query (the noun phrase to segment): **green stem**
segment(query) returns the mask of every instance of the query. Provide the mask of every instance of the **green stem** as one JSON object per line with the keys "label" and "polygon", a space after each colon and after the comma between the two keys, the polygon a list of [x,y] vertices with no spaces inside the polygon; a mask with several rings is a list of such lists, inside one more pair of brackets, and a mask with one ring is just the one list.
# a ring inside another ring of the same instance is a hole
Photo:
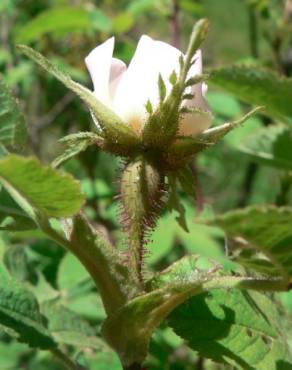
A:
{"label": "green stem", "polygon": [[[48,220],[43,220],[40,224],[41,229],[53,240],[75,255],[88,271],[96,285],[101,295],[107,314],[110,314],[125,304],[128,298],[127,294],[129,293],[118,281],[120,276],[118,277],[114,274],[115,264],[114,257],[110,248],[110,245],[104,245],[99,248],[92,239],[89,228],[80,230],[74,234],[78,234],[81,239],[77,241],[75,237],[71,240],[68,240],[51,227]],[[131,286],[131,290],[134,290],[134,283],[127,281]],[[83,233],[87,235],[83,241],[82,237]],[[126,277],[122,275],[125,284]],[[100,242],[106,244],[105,239]],[[108,265],[112,263],[112,268]],[[130,278],[130,274],[126,276],[130,279]]]}
{"label": "green stem", "polygon": [[50,352],[64,365],[65,365],[68,370],[84,370],[84,368],[78,365],[74,362],[61,351],[58,349],[51,349]]}

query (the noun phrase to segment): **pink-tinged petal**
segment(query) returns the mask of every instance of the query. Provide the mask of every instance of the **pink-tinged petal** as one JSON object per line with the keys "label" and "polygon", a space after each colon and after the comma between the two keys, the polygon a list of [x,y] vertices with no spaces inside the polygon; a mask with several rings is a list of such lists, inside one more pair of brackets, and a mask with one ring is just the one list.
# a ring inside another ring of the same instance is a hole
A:
{"label": "pink-tinged petal", "polygon": [[122,61],[116,58],[112,58],[109,81],[109,91],[111,100],[113,100],[117,87],[123,75],[127,69],[127,68],[126,64]]}
{"label": "pink-tinged petal", "polygon": [[198,108],[205,113],[186,113],[181,120],[179,130],[179,135],[190,136],[196,136],[210,127],[213,117],[211,111],[207,102],[201,92],[200,96],[196,96],[196,104],[193,108]]}
{"label": "pink-tinged petal", "polygon": [[91,51],[89,55],[85,59],[85,63],[93,81],[94,93],[99,100],[108,106],[110,103],[109,88],[109,84],[111,68],[112,57],[114,48],[114,37],[112,37]]}
{"label": "pink-tinged petal", "polygon": [[[196,113],[188,113],[184,115],[180,123],[179,134],[182,135],[187,135],[196,136],[210,127],[213,117],[209,106],[205,98],[207,91],[208,87],[206,83],[199,83],[187,89],[187,93],[191,93],[195,96],[192,100],[185,101],[183,105],[190,108],[197,108],[205,112],[204,114]],[[198,50],[195,55],[195,62],[190,69],[188,74],[188,78],[194,77],[198,75],[202,74],[202,55],[201,50]]]}
{"label": "pink-tinged petal", "polygon": [[165,80],[168,89],[170,85],[168,80],[173,69],[178,68],[179,64],[178,60],[181,52],[166,43],[152,40],[149,36],[143,35],[140,40],[133,58],[127,70],[122,77],[117,88],[116,94],[114,98],[114,109],[136,132],[140,132],[148,117],[145,105],[149,99],[154,109],[158,106],[159,100],[158,78],[160,72]]}

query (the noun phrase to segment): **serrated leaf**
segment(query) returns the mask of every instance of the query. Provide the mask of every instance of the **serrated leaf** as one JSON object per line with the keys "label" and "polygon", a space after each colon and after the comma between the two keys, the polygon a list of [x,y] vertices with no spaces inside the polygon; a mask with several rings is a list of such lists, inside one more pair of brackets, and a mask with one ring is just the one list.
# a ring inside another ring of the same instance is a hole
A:
{"label": "serrated leaf", "polygon": [[40,314],[39,306],[33,294],[27,290],[16,281],[11,279],[1,265],[0,268],[0,273],[1,277],[0,282],[0,324],[13,330],[18,334],[18,340],[27,344],[32,347],[43,349],[47,349],[54,348],[56,345],[53,339],[50,335],[45,325],[45,318]]}
{"label": "serrated leaf", "polygon": [[291,265],[292,253],[291,247],[292,241],[292,208],[288,207],[264,206],[252,206],[245,209],[233,210],[205,222],[211,225],[215,225],[221,227],[231,239],[227,246],[230,250],[230,252],[234,251],[234,259],[238,262],[249,268],[258,271],[267,275],[282,276],[288,280],[292,275],[292,263]]}
{"label": "serrated leaf", "polygon": [[72,80],[70,76],[58,69],[56,65],[55,65],[39,53],[24,45],[18,45],[18,49],[28,57],[33,60],[49,73],[51,74],[61,82],[68,88],[78,95],[85,103],[94,116],[102,130],[102,133],[113,146],[117,149],[123,149],[123,151],[127,151],[130,145],[135,145],[138,143],[138,139],[134,132],[129,127],[126,123],[121,120],[112,110],[107,107],[96,98],[92,91]]}
{"label": "serrated leaf", "polygon": [[[279,317],[275,307],[270,298],[259,292],[249,292],[236,289],[229,291],[218,289],[199,295],[190,299],[184,304],[177,308],[168,318],[168,323],[178,335],[185,339],[190,347],[199,352],[201,356],[213,359],[214,361],[233,365],[236,369],[247,370],[268,370],[291,369],[290,355],[283,336],[279,329]],[[287,365],[283,368],[279,365],[286,360]]]}
{"label": "serrated leaf", "polygon": [[264,105],[267,111],[271,114],[290,117],[292,116],[292,107],[290,103],[292,99],[292,79],[280,76],[271,71],[254,67],[242,66],[233,66],[214,70],[213,70],[210,77],[210,81],[219,86],[243,100],[249,103],[257,105]]}
{"label": "serrated leaf", "polygon": [[90,13],[84,8],[80,7],[66,6],[56,7],[44,11],[40,13],[34,18],[27,23],[23,25],[15,31],[15,41],[18,43],[29,43],[38,40],[47,33],[66,32],[90,31],[92,24],[90,17]]}
{"label": "serrated leaf", "polygon": [[15,231],[19,231],[32,230],[37,228],[37,226],[33,220],[16,204],[4,188],[0,189],[0,230]]}
{"label": "serrated leaf", "polygon": [[71,216],[79,211],[84,202],[84,196],[81,192],[79,184],[71,175],[60,172],[48,166],[43,166],[35,159],[31,157],[27,158],[14,155],[10,155],[5,158],[0,160],[0,181],[14,199],[34,221],[38,219],[37,213],[41,213],[49,217],[67,217]]}
{"label": "serrated leaf", "polygon": [[29,274],[29,267],[27,255],[25,251],[24,246],[16,245],[10,245],[6,250],[4,255],[4,259],[3,260],[6,267],[9,271],[12,277],[19,281],[24,281],[28,278]]}
{"label": "serrated leaf", "polygon": [[21,152],[24,148],[27,143],[27,132],[24,117],[16,101],[11,94],[2,77],[0,75],[0,144],[7,148],[9,150],[17,152]]}
{"label": "serrated leaf", "polygon": [[86,150],[90,146],[95,144],[98,145],[102,145],[104,139],[94,133],[90,132],[80,132],[76,134],[71,134],[64,137],[59,141],[64,144],[65,148],[64,152],[55,159],[52,164],[53,167],[58,167],[64,162],[75,156],[81,152]]}
{"label": "serrated leaf", "polygon": [[105,345],[100,338],[97,337],[95,329],[86,321],[73,312],[55,301],[47,301],[42,304],[41,309],[42,314],[48,319],[48,329],[57,343],[71,345],[82,349],[87,348],[92,348],[96,350],[101,350]]}
{"label": "serrated leaf", "polygon": [[242,145],[240,146],[240,150],[252,157],[253,159],[262,164],[274,167],[285,170],[292,170],[292,159],[291,155],[292,139],[292,131],[288,127],[282,126],[269,126],[271,127],[266,127],[258,131],[258,132]]}
{"label": "serrated leaf", "polygon": [[110,315],[105,321],[102,328],[102,334],[111,346],[116,350],[120,357],[124,366],[129,366],[134,363],[138,363],[143,362],[146,356],[150,339],[154,331],[168,315],[174,309],[193,295],[198,294],[203,289],[203,284],[213,279],[214,275],[211,273],[207,275],[203,272],[194,269],[197,258],[193,257],[191,264],[194,270],[184,269],[178,270],[183,263],[181,261],[175,267],[173,273],[175,279],[162,279],[162,281],[157,277],[146,284],[146,288],[150,293],[140,295],[129,302],[113,315]]}

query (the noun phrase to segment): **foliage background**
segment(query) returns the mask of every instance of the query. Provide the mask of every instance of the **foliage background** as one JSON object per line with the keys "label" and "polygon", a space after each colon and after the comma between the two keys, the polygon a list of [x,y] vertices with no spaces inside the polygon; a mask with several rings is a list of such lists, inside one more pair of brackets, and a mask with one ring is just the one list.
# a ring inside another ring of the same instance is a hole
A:
{"label": "foliage background", "polygon": [[[31,151],[47,164],[63,150],[58,140],[69,133],[94,129],[85,107],[57,81],[48,75],[42,74],[36,65],[19,54],[15,47],[17,43],[29,44],[68,71],[74,78],[90,87],[91,83],[84,64],[84,58],[90,50],[114,34],[116,38],[116,56],[128,63],[133,55],[139,37],[143,34],[175,44],[184,49],[193,25],[198,18],[207,17],[211,23],[209,37],[203,48],[204,62],[207,69],[237,63],[252,66],[267,67],[289,77],[292,70],[290,26],[291,12],[285,1],[277,0],[120,0],[89,1],[75,0],[2,0],[0,6],[0,70],[6,82],[18,98],[29,123]],[[175,216],[165,212],[154,234],[147,262],[153,270],[162,268],[186,253],[198,253],[203,257],[209,257],[228,267],[233,265],[226,257],[224,233],[219,229],[196,224],[193,220],[204,204],[204,212],[213,214],[252,204],[291,204],[290,174],[272,165],[264,165],[245,150],[261,131],[279,121],[268,116],[257,116],[225,138],[220,144],[201,154],[196,163],[198,201],[196,205],[182,193],[188,221],[188,234],[176,224]],[[0,252],[12,275],[34,287],[39,299],[59,297],[74,311],[90,321],[98,329],[104,314],[101,302],[97,300],[90,278],[76,259],[37,231],[9,233],[1,233]],[[80,180],[88,200],[86,210],[92,221],[115,241],[121,238],[117,218],[118,210],[117,203],[113,198],[118,189],[117,173],[121,165],[116,159],[93,147],[66,163],[65,168]],[[151,344],[150,369],[228,369],[199,357],[185,346],[180,338],[169,329],[161,327]],[[4,329],[0,331],[0,357],[2,370],[19,369],[64,369],[48,353],[35,351],[12,340]],[[250,105],[210,83],[208,99],[216,117],[215,124],[236,119],[249,110]],[[112,353],[98,342],[94,349],[72,350],[79,360],[95,369],[120,369],[119,362]],[[277,306],[288,313],[292,311],[292,294],[278,294]],[[4,205],[12,201],[2,192],[1,198]],[[287,335],[289,339],[289,316],[287,316]],[[291,140],[284,145],[291,150]],[[292,161],[292,154],[285,159]]]}

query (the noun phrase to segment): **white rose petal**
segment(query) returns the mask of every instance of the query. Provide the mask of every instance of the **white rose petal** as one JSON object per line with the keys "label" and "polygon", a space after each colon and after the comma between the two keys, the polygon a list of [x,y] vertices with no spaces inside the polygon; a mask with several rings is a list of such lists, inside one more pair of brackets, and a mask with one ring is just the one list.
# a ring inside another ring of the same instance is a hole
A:
{"label": "white rose petal", "polygon": [[[135,53],[128,67],[121,60],[113,58],[114,42],[113,37],[94,49],[86,58],[85,61],[93,82],[94,89],[94,93],[98,99],[109,107],[127,123],[137,133],[141,132],[147,120],[149,115],[146,110],[146,103],[150,101],[154,110],[158,107],[159,101],[159,94],[158,79],[160,73],[165,83],[167,95],[169,94],[172,86],[169,81],[169,77],[173,71],[179,72],[179,58],[182,54],[179,50],[164,42],[156,41],[145,35],[143,35],[140,39]],[[204,97],[206,93],[207,85],[203,83],[199,83],[189,88],[187,92],[193,94],[194,98],[182,104],[188,107],[198,108],[208,113],[203,115],[198,113],[193,114],[189,113],[185,114],[180,122],[179,135],[196,135],[209,127],[211,123],[212,117],[209,107]],[[202,74],[202,57],[200,49],[195,56],[196,60],[189,71],[188,78]]]}

